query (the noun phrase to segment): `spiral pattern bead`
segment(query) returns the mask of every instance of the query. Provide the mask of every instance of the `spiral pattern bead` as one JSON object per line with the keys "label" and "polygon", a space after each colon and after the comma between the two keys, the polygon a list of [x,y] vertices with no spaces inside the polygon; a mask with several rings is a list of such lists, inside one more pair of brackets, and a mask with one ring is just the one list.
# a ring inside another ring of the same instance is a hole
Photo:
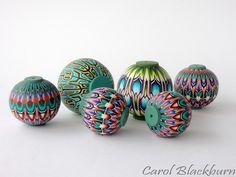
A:
{"label": "spiral pattern bead", "polygon": [[191,120],[192,114],[190,105],[186,99],[183,96],[176,92],[171,92],[165,91],[151,98],[147,105],[147,108],[145,112],[145,118],[148,126],[151,130],[153,132],[157,135],[163,137],[174,137],[184,132],[189,125]]}

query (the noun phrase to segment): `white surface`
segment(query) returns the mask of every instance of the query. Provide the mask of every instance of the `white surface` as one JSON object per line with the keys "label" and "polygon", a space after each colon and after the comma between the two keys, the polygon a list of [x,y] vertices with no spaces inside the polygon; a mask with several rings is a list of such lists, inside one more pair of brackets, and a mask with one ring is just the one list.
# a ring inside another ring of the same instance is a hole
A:
{"label": "white surface", "polygon": [[[236,71],[235,61],[236,55],[236,1],[222,0],[186,0],[178,1],[162,0],[132,0],[106,1],[86,0],[82,1],[60,0],[37,1],[25,0],[0,0],[0,53],[1,69],[0,74],[1,88],[0,93],[1,103],[0,132],[0,177],[79,177],[133,177],[142,176],[142,170],[146,165],[150,165],[154,168],[169,168],[172,164],[183,165],[195,164],[198,168],[206,164],[216,164],[218,168],[236,168],[236,132],[235,128],[236,120],[235,112],[236,106],[235,95],[236,85],[235,81]],[[130,116],[126,126],[113,136],[105,137],[95,135],[84,126],[80,118],[68,110],[62,105],[57,117],[45,126],[39,127],[33,127],[22,124],[11,115],[8,105],[8,96],[13,86],[27,76],[34,75],[40,75],[56,84],[59,75],[64,66],[72,60],[82,57],[89,57],[97,59],[107,66],[113,74],[116,83],[126,67],[141,59],[157,60],[168,71],[172,78],[183,68],[193,63],[202,63],[215,72],[218,77],[220,84],[219,94],[215,101],[205,109],[193,112],[193,118],[190,126],[187,131],[177,138],[173,139],[165,139],[156,137],[148,128],[145,123],[134,119]]]}

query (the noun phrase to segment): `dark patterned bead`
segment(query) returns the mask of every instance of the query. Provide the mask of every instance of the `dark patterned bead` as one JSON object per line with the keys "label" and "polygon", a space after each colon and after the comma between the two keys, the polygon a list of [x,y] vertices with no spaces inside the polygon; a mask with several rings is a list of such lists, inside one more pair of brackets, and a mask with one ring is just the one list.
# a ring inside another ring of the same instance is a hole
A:
{"label": "dark patterned bead", "polygon": [[199,109],[204,107],[211,103],[216,97],[218,93],[219,85],[218,80],[215,74],[203,65],[193,64],[195,65],[190,65],[189,67],[184,69],[178,73],[175,80],[174,87],[175,91],[185,96],[191,105],[191,107],[195,109]]}

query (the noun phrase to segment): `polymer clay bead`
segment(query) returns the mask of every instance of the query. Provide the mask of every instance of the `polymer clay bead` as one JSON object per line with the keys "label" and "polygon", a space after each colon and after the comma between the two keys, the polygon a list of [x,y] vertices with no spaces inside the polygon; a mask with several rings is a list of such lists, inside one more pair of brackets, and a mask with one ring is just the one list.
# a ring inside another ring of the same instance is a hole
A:
{"label": "polymer clay bead", "polygon": [[151,97],[163,91],[172,91],[172,82],[170,77],[166,70],[160,66],[158,62],[152,61],[139,61],[135,64],[130,66],[121,77],[118,82],[118,86],[117,88],[118,92],[122,94],[125,98],[131,114],[133,114],[134,118],[141,120],[144,120],[144,112],[146,108],[147,103]]}
{"label": "polymer clay bead", "polygon": [[11,111],[16,118],[22,122],[31,125],[42,125],[54,118],[58,111],[60,106],[60,101],[61,101],[59,92],[55,86],[50,82],[38,76],[32,76],[26,78],[22,81],[15,85],[10,94],[9,103]]}
{"label": "polymer clay bead", "polygon": [[79,113],[79,110],[80,102],[84,95],[88,93],[92,90],[99,87],[105,87],[114,88],[114,84],[113,79],[111,74],[105,66],[98,61],[88,58],[81,58],[83,59],[78,59],[73,61],[66,66],[61,73],[58,82],[58,88],[60,92],[62,100],[62,101],[67,108],[74,112]]}
{"label": "polymer clay bead", "polygon": [[174,87],[175,91],[181,94],[186,97],[186,98],[191,105],[191,107],[195,109],[199,109],[204,107],[211,103],[216,97],[218,93],[219,85],[218,80],[216,76],[213,72],[206,68],[206,66],[198,64],[193,64],[179,72],[175,80]]}
{"label": "polymer clay bead", "polygon": [[83,118],[85,125],[91,130],[97,133],[97,134],[106,135],[110,135],[116,133],[121,127],[125,125],[129,114],[129,111],[125,100],[123,96],[112,89],[103,87],[104,88],[97,88],[93,90],[84,97],[81,103],[80,110],[81,108],[81,114]]}
{"label": "polymer clay bead", "polygon": [[147,107],[145,113],[145,119],[149,128],[150,128],[152,132],[161,137],[174,137],[184,132],[189,125],[191,120],[192,114],[190,105],[184,96],[176,92],[170,92],[166,91],[154,96],[153,96],[147,104]]}

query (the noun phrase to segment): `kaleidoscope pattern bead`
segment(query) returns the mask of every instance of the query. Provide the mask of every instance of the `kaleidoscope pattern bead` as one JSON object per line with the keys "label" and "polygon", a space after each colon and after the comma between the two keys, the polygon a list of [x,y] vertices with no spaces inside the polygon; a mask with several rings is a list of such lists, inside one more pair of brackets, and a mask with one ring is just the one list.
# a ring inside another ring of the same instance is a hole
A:
{"label": "kaleidoscope pattern bead", "polygon": [[105,66],[98,61],[88,58],[81,58],[83,59],[78,59],[74,61],[73,61],[66,66],[61,73],[58,82],[58,88],[60,92],[62,100],[65,106],[69,109],[74,112],[79,113],[80,108],[79,110],[80,103],[84,95],[88,93],[92,90],[99,87],[105,87],[114,88],[114,84],[113,79],[111,74]]}
{"label": "kaleidoscope pattern bead", "polygon": [[185,96],[188,101],[191,105],[191,107],[195,109],[199,109],[204,107],[210,104],[216,97],[218,93],[219,85],[218,79],[214,73],[208,69],[203,65],[195,64],[193,65],[188,66],[190,67],[184,69],[178,73],[175,80],[174,87],[175,91]]}
{"label": "kaleidoscope pattern bead", "polygon": [[9,99],[9,103],[11,111],[16,118],[22,122],[31,125],[42,125],[54,118],[57,113],[59,109],[61,100],[59,92],[55,86],[50,82],[38,76],[32,76],[26,78],[22,81],[15,85],[11,92]]}
{"label": "kaleidoscope pattern bead", "polygon": [[129,113],[126,103],[126,102],[123,96],[112,89],[103,87],[104,88],[97,88],[93,90],[82,99],[80,110],[81,108],[81,114],[83,118],[85,125],[91,130],[97,133],[97,134],[106,135],[110,135],[116,133],[121,127],[125,125],[128,117]]}
{"label": "kaleidoscope pattern bead", "polygon": [[158,62],[150,61],[140,61],[135,64],[130,66],[126,71],[124,75],[122,75],[118,82],[118,92],[122,94],[125,98],[131,114],[133,114],[136,119],[144,120],[144,114],[146,107],[147,103],[151,97],[163,91],[172,91],[173,88],[171,79],[169,75],[165,69],[160,66]]}
{"label": "kaleidoscope pattern bead", "polygon": [[192,117],[191,107],[185,97],[176,92],[171,92],[165,91],[151,98],[147,105],[147,108],[145,112],[145,118],[148,126],[151,130],[153,132],[157,135],[161,137],[175,137],[184,132],[189,125]]}

